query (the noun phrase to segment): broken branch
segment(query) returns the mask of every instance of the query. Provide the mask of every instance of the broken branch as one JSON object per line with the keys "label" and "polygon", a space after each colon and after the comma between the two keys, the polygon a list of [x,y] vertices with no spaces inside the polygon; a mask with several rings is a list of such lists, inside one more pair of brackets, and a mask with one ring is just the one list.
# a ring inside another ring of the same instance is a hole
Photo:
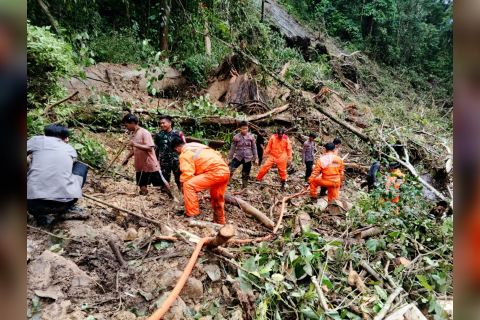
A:
{"label": "broken branch", "polygon": [[383,319],[387,314],[392,305],[393,302],[396,298],[403,290],[403,288],[401,287],[397,287],[394,292],[388,296],[388,297],[384,305],[380,311],[374,318],[373,320],[383,320]]}
{"label": "broken branch", "polygon": [[71,99],[77,95],[78,93],[79,95],[79,91],[75,91],[74,93],[67,97],[59,101],[47,106],[44,110],[43,112],[46,116],[52,109],[52,108],[58,105]]}
{"label": "broken branch", "polygon": [[257,209],[252,206],[248,203],[240,198],[229,195],[225,195],[225,201],[228,203],[233,204],[238,206],[247,214],[257,219],[258,220],[267,227],[271,229],[275,226],[274,222],[270,219],[263,213]]}
{"label": "broken branch", "polygon": [[108,245],[109,245],[117,260],[120,264],[123,267],[127,266],[127,262],[123,259],[123,257],[120,252],[118,248],[113,241],[114,240],[108,240]]}
{"label": "broken branch", "polygon": [[106,202],[104,201],[89,195],[85,194],[83,194],[84,197],[91,200],[112,208],[131,215],[143,220],[145,220],[154,224],[161,226],[164,224],[154,219],[153,219],[140,215],[134,212],[117,206]]}

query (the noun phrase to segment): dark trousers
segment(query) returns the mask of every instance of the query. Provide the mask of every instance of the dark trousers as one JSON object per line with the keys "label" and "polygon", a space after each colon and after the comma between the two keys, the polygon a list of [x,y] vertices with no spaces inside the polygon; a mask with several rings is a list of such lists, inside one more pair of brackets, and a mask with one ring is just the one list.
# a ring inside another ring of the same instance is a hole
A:
{"label": "dark trousers", "polygon": [[260,165],[262,164],[263,156],[264,151],[263,148],[257,145],[257,149],[258,163]]}
{"label": "dark trousers", "polygon": [[[66,202],[57,201],[53,200],[37,199],[27,199],[27,208],[28,212],[36,218],[37,222],[41,225],[46,225],[50,224],[60,216],[68,211],[76,203],[78,199],[74,199],[70,201]],[[82,188],[86,181],[88,171],[88,167],[84,164],[79,162],[75,162],[72,169],[72,174],[77,175],[82,177]]]}
{"label": "dark trousers", "polygon": [[305,181],[309,182],[308,181],[308,180],[311,175],[312,174],[314,161],[305,161],[306,168],[305,175]]}
{"label": "dark trousers", "polygon": [[252,163],[251,161],[245,162],[245,160],[243,158],[241,161],[235,158],[230,162],[229,166],[231,175],[233,175],[234,171],[241,165],[242,165],[242,180],[248,180],[249,178],[252,165]]}
{"label": "dark trousers", "polygon": [[137,185],[141,187],[146,186],[151,184],[154,186],[163,186],[164,184],[158,171],[154,172],[136,172],[136,179]]}
{"label": "dark trousers", "polygon": [[180,180],[181,173],[178,162],[175,162],[171,163],[160,164],[161,166],[162,174],[167,182],[170,182],[171,175],[173,172],[174,179],[179,189],[181,187]]}

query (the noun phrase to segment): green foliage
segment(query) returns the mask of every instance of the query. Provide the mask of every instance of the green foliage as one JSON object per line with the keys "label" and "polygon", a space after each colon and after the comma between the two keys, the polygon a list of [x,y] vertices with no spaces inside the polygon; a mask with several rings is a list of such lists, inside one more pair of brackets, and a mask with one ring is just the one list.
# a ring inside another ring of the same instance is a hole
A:
{"label": "green foliage", "polygon": [[352,50],[362,50],[378,61],[397,67],[402,66],[416,71],[416,76],[408,79],[426,83],[436,82],[443,92],[442,96],[447,97],[452,94],[451,75],[453,63],[452,43],[452,13],[453,1],[429,0],[409,0],[403,1],[383,0],[351,1],[345,0],[335,1],[329,0],[325,1],[307,0],[302,1],[288,0],[282,0],[287,9],[315,28],[325,29],[332,35],[352,44]]}
{"label": "green foliage", "polygon": [[285,75],[285,78],[295,83],[295,85],[300,87],[306,90],[314,92],[318,92],[320,88],[324,85],[324,80],[329,78],[331,72],[330,68],[327,63],[309,62],[301,62],[293,61],[292,65],[288,69]]}
{"label": "green foliage", "polygon": [[226,108],[220,107],[215,104],[210,102],[207,96],[202,96],[186,103],[183,108],[186,115],[197,118],[201,117],[218,116],[229,116],[236,117],[240,115],[240,114],[236,112]]}
{"label": "green foliage", "polygon": [[183,74],[192,82],[202,87],[205,87],[207,83],[208,75],[215,66],[215,60],[211,57],[204,54],[206,53],[198,53],[200,54],[193,55],[184,60],[182,64],[183,70]]}
{"label": "green foliage", "polygon": [[91,40],[89,46],[94,53],[95,57],[98,62],[125,63],[132,63],[143,64],[151,51],[154,51],[148,40],[142,40],[134,30],[130,28],[126,28],[119,31],[114,31],[99,34]]}
{"label": "green foliage", "polygon": [[[410,270],[401,265],[389,272],[393,279],[405,288],[409,288],[409,296],[428,307],[432,316],[437,319],[446,319],[444,313],[436,302],[436,298],[452,294],[452,278],[453,218],[440,221],[430,218],[428,214],[431,204],[423,198],[420,185],[412,179],[407,179],[400,189],[401,201],[396,205],[387,200],[393,196],[390,191],[379,188],[370,194],[364,194],[356,206],[348,213],[345,221],[335,228],[343,227],[347,230],[355,230],[362,227],[374,225],[382,228],[383,233],[369,238],[363,243],[346,244],[336,240],[327,241],[322,235],[309,230],[302,235],[292,236],[294,225],[293,220],[284,222],[287,226],[283,236],[274,241],[241,248],[244,258],[238,271],[237,281],[243,291],[253,291],[258,293],[256,313],[257,319],[272,319],[289,318],[288,314],[302,313],[304,319],[318,319],[324,316],[315,290],[310,280],[311,275],[319,279],[320,284],[328,288],[327,300],[340,296],[346,299],[353,293],[352,298],[359,294],[347,285],[347,276],[340,271],[351,262],[355,270],[360,260],[370,261],[371,266],[382,275],[386,262],[401,256],[412,261],[422,253]],[[378,312],[389,294],[377,283],[367,281],[367,292],[364,297],[375,298],[374,302],[368,307],[372,313]],[[346,309],[340,307],[337,311],[328,316],[335,319],[358,319]],[[312,215],[318,214],[309,206],[293,208],[291,213],[306,212]],[[312,223],[316,220],[325,227],[322,217],[317,216]]]}
{"label": "green foliage", "polygon": [[28,108],[41,107],[55,99],[61,98],[64,92],[59,83],[61,79],[69,76],[77,72],[77,68],[73,60],[73,55],[71,46],[51,33],[48,27],[37,27],[27,23],[27,55],[28,77],[28,87],[27,104]]}
{"label": "green foliage", "polygon": [[75,132],[72,136],[70,142],[77,152],[80,160],[96,168],[101,168],[106,164],[107,156],[107,152],[102,143],[95,139],[86,135],[84,132],[80,131],[79,133]]}

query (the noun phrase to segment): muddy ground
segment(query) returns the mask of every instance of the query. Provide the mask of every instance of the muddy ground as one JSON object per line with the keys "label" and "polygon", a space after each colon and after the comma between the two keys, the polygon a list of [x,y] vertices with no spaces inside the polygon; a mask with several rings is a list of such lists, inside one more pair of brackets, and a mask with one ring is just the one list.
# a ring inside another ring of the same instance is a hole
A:
{"label": "muddy ground", "polygon": [[[86,319],[89,315],[93,319],[144,319],[158,307],[167,293],[171,290],[193,251],[195,244],[180,238],[176,242],[154,240],[156,235],[171,235],[173,231],[184,230],[200,237],[216,235],[215,227],[191,227],[186,217],[176,215],[179,204],[172,201],[161,190],[151,187],[148,195],[140,196],[133,181],[134,173],[131,163],[125,167],[119,166],[126,152],[117,161],[115,171],[121,171],[122,176],[109,174],[100,179],[101,172],[90,171],[84,193],[160,222],[160,226],[145,221],[85,198],[79,200],[78,205],[86,210],[91,216],[86,220],[73,220],[60,222],[49,231],[35,228],[35,222],[29,219],[28,234],[28,309],[33,319]],[[212,314],[212,308],[217,308],[215,319],[242,319],[242,314],[233,280],[236,276],[236,270],[215,253],[204,250],[199,259],[185,288],[165,319],[187,319],[196,314]],[[240,191],[240,169],[236,172],[228,188],[228,193],[238,195],[268,215],[272,206],[285,195],[295,193],[304,188],[303,167],[297,163],[296,170],[289,178],[287,191],[280,192],[277,174],[275,168],[266,176],[263,186],[252,181],[247,190]],[[227,222],[239,227],[266,234],[269,230],[234,206],[226,204]],[[313,216],[315,230],[332,238],[340,234],[335,227],[342,218],[341,214]],[[361,178],[358,174],[353,174],[348,178],[342,197],[350,202],[354,202]],[[121,134],[100,134],[109,152],[109,160],[113,158],[120,144]],[[283,225],[293,224],[295,211],[307,203],[307,197],[290,200]],[[200,195],[202,214],[193,219],[212,222],[213,215],[206,192]],[[107,243],[110,239],[115,242],[129,266],[122,268]],[[238,262],[242,257],[242,249],[238,247],[227,247]],[[272,214],[273,221],[277,221],[280,209],[278,203]],[[237,230],[237,239],[253,237]],[[295,143],[295,152],[299,152],[299,143]],[[259,168],[253,167],[252,178]],[[176,190],[177,197],[181,198],[180,193]],[[123,177],[132,177],[132,181]]]}

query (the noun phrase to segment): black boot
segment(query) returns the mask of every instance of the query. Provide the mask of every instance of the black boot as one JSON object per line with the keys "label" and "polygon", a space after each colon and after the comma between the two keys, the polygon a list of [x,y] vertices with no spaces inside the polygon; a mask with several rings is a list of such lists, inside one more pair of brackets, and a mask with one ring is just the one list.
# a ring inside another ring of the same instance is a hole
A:
{"label": "black boot", "polygon": [[286,181],[281,181],[281,191],[285,191],[285,187]]}

